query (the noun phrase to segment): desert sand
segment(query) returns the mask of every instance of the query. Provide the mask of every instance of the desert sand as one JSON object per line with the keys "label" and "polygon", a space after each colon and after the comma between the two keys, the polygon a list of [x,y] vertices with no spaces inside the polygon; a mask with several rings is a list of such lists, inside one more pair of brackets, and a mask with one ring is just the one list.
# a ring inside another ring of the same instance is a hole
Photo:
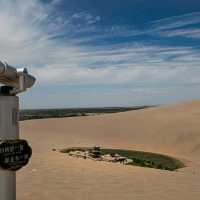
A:
{"label": "desert sand", "polygon": [[[48,119],[24,121],[20,123],[21,131],[21,138],[27,139],[33,148],[33,155],[29,164],[17,173],[17,200],[100,200],[104,199],[113,200],[179,200],[199,200],[200,194],[200,101],[189,102],[177,104],[121,113],[85,117],[81,117],[57,119]],[[116,164],[73,158],[52,150],[54,148],[58,149],[73,146],[93,146],[98,145],[105,147],[123,148],[146,151],[165,154],[176,157],[184,161],[187,166],[175,172]]]}

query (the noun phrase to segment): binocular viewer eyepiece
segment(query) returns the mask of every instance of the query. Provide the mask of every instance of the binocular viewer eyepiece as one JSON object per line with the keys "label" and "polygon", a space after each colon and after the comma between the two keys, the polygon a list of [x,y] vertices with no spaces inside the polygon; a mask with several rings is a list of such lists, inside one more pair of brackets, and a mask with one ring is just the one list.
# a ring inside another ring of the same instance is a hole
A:
{"label": "binocular viewer eyepiece", "polygon": [[[8,89],[10,95],[14,95],[21,92],[25,91],[28,88],[32,87],[34,84],[36,80],[33,76],[29,74],[27,69],[25,68],[17,68],[17,69],[9,65],[5,62],[0,61],[0,83],[4,84],[4,86],[3,87]],[[5,89],[4,90],[5,92]]]}

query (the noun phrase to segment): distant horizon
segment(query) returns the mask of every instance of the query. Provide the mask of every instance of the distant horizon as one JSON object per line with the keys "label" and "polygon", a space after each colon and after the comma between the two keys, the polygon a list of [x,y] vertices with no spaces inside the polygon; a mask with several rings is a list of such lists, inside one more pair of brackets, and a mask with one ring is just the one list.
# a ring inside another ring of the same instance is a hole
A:
{"label": "distant horizon", "polygon": [[20,108],[20,110],[43,110],[60,109],[94,109],[92,108],[96,109],[111,108],[126,108],[143,107],[155,107],[169,105],[177,104],[182,103],[187,103],[196,101],[200,101],[200,99],[190,99],[190,100],[174,101],[174,102],[159,104],[140,104],[136,105],[122,106],[103,106],[89,107],[91,106],[85,107],[48,107],[32,108]]}
{"label": "distant horizon", "polygon": [[169,105],[177,104],[182,103],[187,103],[195,101],[200,101],[200,97],[199,99],[186,99],[178,101],[174,101],[165,103],[151,104],[146,104],[124,105],[105,106],[90,106],[74,107],[76,106],[72,107],[66,107],[68,106],[64,107],[32,107],[32,108],[30,107],[24,108],[20,106],[20,110],[35,110],[39,109],[43,110],[54,109],[83,109],[98,108],[96,109],[101,108],[121,108],[142,107],[144,106],[155,107]]}
{"label": "distant horizon", "polygon": [[105,107],[57,107],[41,108],[28,108],[26,109],[20,108],[20,110],[49,110],[53,109],[52,110],[56,109],[60,110],[61,109],[105,109],[109,108],[107,109],[112,108],[130,108],[145,107],[152,107],[161,106],[159,105],[137,105],[133,106],[121,106]]}

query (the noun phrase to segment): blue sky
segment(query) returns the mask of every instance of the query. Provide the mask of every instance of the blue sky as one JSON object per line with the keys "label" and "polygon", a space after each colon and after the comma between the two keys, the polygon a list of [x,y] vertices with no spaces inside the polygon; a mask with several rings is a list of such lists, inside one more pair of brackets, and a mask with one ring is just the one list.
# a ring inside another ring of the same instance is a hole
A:
{"label": "blue sky", "polygon": [[0,54],[2,59],[15,66],[25,66],[37,77],[37,84],[29,91],[21,95],[21,108],[29,108],[70,107],[119,106],[128,106],[148,104],[163,104],[200,98],[200,2],[196,0],[107,0],[28,0],[0,0]]}

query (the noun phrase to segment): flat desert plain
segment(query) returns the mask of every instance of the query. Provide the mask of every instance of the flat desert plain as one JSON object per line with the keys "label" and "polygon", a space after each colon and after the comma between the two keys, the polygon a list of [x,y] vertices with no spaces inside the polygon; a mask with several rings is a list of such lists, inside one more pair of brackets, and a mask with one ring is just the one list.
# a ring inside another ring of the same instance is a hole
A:
{"label": "flat desert plain", "polygon": [[[33,155],[29,164],[17,173],[17,200],[100,200],[104,199],[113,200],[189,200],[200,200],[200,101],[194,101],[185,103],[156,107],[142,110],[96,116],[53,119],[48,119],[24,121],[20,123],[21,131],[21,138],[27,139],[33,148]],[[173,172],[169,171],[131,166],[73,158],[61,153],[57,151],[52,151],[53,148],[59,149],[74,146],[93,146],[96,145],[106,147],[121,148],[146,151],[165,154],[176,157],[184,162],[188,166]]]}

